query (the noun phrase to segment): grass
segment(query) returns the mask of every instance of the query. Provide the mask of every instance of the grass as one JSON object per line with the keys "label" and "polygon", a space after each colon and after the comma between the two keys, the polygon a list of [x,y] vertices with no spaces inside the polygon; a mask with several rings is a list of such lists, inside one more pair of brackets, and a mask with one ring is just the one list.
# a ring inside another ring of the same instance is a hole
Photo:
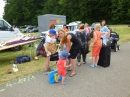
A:
{"label": "grass", "polygon": [[[2,51],[0,53],[0,84],[14,79],[27,75],[38,72],[43,71],[44,67],[45,58],[44,58],[40,56],[39,55],[39,60],[33,60],[33,59],[29,62],[24,63],[20,64],[17,65],[17,66],[19,70],[18,72],[13,72],[13,69],[11,74],[6,74],[6,70],[9,68],[12,69],[13,67],[11,63],[10,65],[10,61],[16,60],[17,55],[18,56],[25,55],[30,55],[30,49],[29,45],[25,45],[21,51],[12,51],[8,50]],[[126,25],[110,25],[110,26],[113,30],[119,34],[120,38],[119,42],[117,43],[120,44],[130,41],[130,27],[129,27]],[[35,54],[36,49],[34,45],[33,48],[32,58],[36,55]],[[55,63],[53,62],[51,62],[50,66],[53,67]],[[37,33],[34,33],[31,35],[36,36],[37,36]],[[37,44],[40,42],[35,42],[35,44]],[[90,55],[91,54],[87,55],[90,56]]]}
{"label": "grass", "polygon": [[120,44],[130,41],[130,27],[127,26],[129,25],[110,25],[110,26],[113,30],[114,31],[118,33],[120,37],[120,39],[118,43]]}
{"label": "grass", "polygon": [[[16,57],[24,55],[29,55],[30,57],[30,51],[31,47],[29,47],[29,44],[23,46],[23,49],[20,51],[13,51],[9,50],[1,51],[0,54],[0,84],[14,79],[27,75],[41,71],[43,71],[44,67],[45,58],[44,58],[41,56],[39,56],[39,60],[33,60],[33,59],[36,54],[35,51],[36,53],[36,49],[34,45],[39,43],[40,41],[36,42],[35,42],[32,49],[33,53],[32,51],[32,60],[29,62],[24,63],[20,64],[17,65],[17,66],[19,70],[18,72],[13,72],[12,67],[13,69],[13,65],[9,63],[11,62],[9,61],[13,61],[16,60]],[[6,72],[8,68],[10,68],[12,72],[11,74],[6,74]],[[54,66],[54,62],[51,62],[50,65],[51,67]],[[33,36],[36,36],[37,34],[38,33],[33,33]]]}

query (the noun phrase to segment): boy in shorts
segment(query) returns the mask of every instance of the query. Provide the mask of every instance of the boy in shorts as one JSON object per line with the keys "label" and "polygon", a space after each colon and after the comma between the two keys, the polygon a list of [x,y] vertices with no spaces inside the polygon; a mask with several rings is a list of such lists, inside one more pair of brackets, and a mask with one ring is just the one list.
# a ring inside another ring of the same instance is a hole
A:
{"label": "boy in shorts", "polygon": [[65,81],[66,72],[66,68],[68,68],[72,65],[70,64],[71,65],[67,65],[67,61],[68,57],[70,54],[69,55],[68,51],[64,50],[60,52],[59,59],[57,64],[58,70],[58,76],[56,80],[57,83],[60,76],[62,76],[62,79],[61,84],[64,85],[67,83],[63,81]]}

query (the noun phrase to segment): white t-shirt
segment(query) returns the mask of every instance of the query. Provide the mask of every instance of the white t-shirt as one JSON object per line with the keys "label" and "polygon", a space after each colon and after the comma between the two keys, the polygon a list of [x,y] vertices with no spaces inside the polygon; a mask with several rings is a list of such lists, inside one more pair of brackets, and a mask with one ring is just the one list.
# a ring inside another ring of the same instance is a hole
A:
{"label": "white t-shirt", "polygon": [[51,43],[52,40],[50,36],[47,35],[45,39],[45,43]]}
{"label": "white t-shirt", "polygon": [[44,44],[45,50],[47,54],[48,57],[49,55],[50,57],[51,53],[46,47],[46,43],[51,43],[49,44],[57,42],[56,41],[55,36],[53,37],[51,37],[47,35],[45,39],[45,43]]}

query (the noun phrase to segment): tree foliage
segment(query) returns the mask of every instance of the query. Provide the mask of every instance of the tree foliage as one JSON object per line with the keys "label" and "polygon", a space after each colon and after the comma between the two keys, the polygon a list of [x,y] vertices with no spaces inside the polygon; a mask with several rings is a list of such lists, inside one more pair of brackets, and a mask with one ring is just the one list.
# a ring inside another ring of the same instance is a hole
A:
{"label": "tree foliage", "polygon": [[130,23],[129,18],[130,20],[130,4],[129,0],[7,0],[7,2],[4,9],[4,14],[3,18],[5,19],[12,24],[17,25],[37,25],[37,16],[45,14],[50,14],[65,15],[67,18],[67,23],[74,21],[79,21],[91,23],[94,22],[98,22],[103,19],[108,20],[106,21],[110,24],[123,24]]}

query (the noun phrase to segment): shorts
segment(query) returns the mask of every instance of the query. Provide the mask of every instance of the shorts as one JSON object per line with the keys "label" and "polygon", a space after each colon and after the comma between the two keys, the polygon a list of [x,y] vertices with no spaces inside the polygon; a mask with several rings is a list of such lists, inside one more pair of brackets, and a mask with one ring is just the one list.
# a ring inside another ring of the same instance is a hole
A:
{"label": "shorts", "polygon": [[98,46],[94,47],[92,49],[92,57],[94,57],[99,56],[101,48],[101,46],[98,47]]}
{"label": "shorts", "polygon": [[64,69],[58,69],[58,74],[62,76],[66,76],[66,70]]}
{"label": "shorts", "polygon": [[70,53],[70,56],[67,58],[70,58],[75,59],[77,56],[81,47],[81,45],[72,45],[71,49],[69,53]]}

